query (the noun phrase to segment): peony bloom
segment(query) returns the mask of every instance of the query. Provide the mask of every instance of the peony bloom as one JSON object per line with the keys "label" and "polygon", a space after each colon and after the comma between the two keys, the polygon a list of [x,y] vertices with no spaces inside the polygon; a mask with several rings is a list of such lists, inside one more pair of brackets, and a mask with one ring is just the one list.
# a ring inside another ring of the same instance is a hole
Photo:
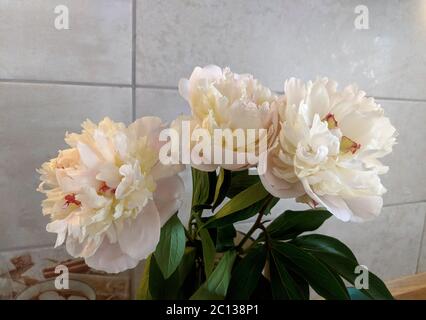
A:
{"label": "peony bloom", "polygon": [[338,218],[344,221],[363,221],[373,218],[380,213],[382,205],[382,196],[386,191],[378,176],[388,170],[378,159],[391,152],[395,141],[395,129],[384,115],[383,109],[371,98],[367,98],[364,93],[353,86],[348,86],[342,91],[337,91],[337,83],[324,79],[305,84],[293,78],[285,82],[285,95],[281,97],[279,109],[281,128],[276,144],[269,150],[267,160],[259,163],[267,166],[265,174],[260,177],[266,189],[275,196],[282,198],[298,197],[298,201],[324,206]]}
{"label": "peony bloom", "polygon": [[[244,169],[253,164],[248,159],[250,155],[258,156],[261,150],[260,141],[265,141],[265,152],[267,147],[275,138],[278,126],[278,115],[275,104],[276,96],[270,90],[259,83],[252,75],[232,73],[229,68],[222,69],[217,66],[211,65],[203,68],[196,67],[189,79],[181,79],[179,83],[179,91],[182,97],[187,100],[191,108],[192,113],[191,117],[183,119],[190,121],[191,133],[196,129],[204,129],[211,141],[211,147],[218,146],[224,150],[228,150],[232,156],[232,163],[225,162],[223,157],[217,162],[202,156],[203,164],[191,164],[201,170],[210,171],[216,169],[219,164],[224,168],[232,170]],[[224,133],[229,133],[235,137],[241,132],[245,135],[245,140],[229,139],[215,139],[214,129],[222,129]],[[242,154],[246,161],[236,163],[237,156]],[[175,127],[179,127],[181,119],[174,123]],[[248,129],[253,129],[250,134]]]}
{"label": "peony bloom", "polygon": [[51,220],[46,229],[50,232],[57,233],[56,247],[65,242],[67,251],[74,257],[84,257],[87,264],[96,269],[114,273],[135,267],[139,261],[145,258],[154,251],[159,240],[161,226],[177,211],[181,203],[180,197],[183,192],[183,184],[177,173],[183,169],[180,165],[164,166],[159,162],[158,151],[161,146],[158,139],[159,132],[164,128],[159,117],[146,117],[138,120],[128,127],[121,123],[116,123],[107,118],[96,125],[88,120],[82,124],[83,130],[81,134],[67,134],[65,140],[70,148],[59,152],[57,157],[43,164],[39,170],[42,182],[38,190],[47,195],[42,204],[44,215],[49,215]]}

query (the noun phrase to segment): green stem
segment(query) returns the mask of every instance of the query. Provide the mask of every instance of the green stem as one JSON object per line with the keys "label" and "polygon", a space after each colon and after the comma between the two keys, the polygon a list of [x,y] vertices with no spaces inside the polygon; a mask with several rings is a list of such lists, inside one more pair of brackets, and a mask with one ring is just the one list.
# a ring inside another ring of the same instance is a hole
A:
{"label": "green stem", "polygon": [[265,243],[268,248],[269,251],[271,248],[272,243],[270,242],[272,242],[268,232],[267,231],[265,226],[263,225],[262,224],[259,228],[263,230],[265,237]]}
{"label": "green stem", "polygon": [[[265,213],[265,209],[266,209],[273,198],[272,196],[269,196],[269,198],[265,203],[259,212],[259,214],[255,222],[248,232],[245,235],[238,245],[237,244],[236,250],[240,252],[241,253],[243,253],[243,246],[245,243],[258,228],[260,228],[265,229],[261,221]],[[254,245],[255,245],[256,241],[255,241],[248,247],[250,248]]]}
{"label": "green stem", "polygon": [[244,244],[259,227],[261,224],[262,226],[261,222],[262,218],[265,213],[264,210],[264,208],[262,208],[262,209],[259,213],[257,218],[254,224],[244,236],[243,238],[237,246],[236,249],[237,251],[242,252],[242,249]]}

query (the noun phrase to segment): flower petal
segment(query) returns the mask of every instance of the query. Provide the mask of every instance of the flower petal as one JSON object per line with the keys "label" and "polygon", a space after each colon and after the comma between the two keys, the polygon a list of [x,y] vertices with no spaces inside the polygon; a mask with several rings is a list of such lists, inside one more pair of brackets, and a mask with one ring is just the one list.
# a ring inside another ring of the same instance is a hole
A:
{"label": "flower petal", "polygon": [[140,138],[146,136],[151,146],[157,150],[160,148],[163,143],[159,141],[158,137],[160,132],[163,128],[162,120],[158,117],[152,116],[144,117],[137,119],[134,123],[130,124],[128,129],[132,137],[132,141],[136,141]]}
{"label": "flower petal", "polygon": [[274,155],[270,150],[268,153],[263,153],[259,158],[259,162],[258,167],[259,177],[262,183],[266,190],[274,196],[280,198],[290,198],[297,197],[304,194],[303,188],[300,183],[290,183],[284,180],[277,177],[273,174],[273,166],[272,159]]}
{"label": "flower petal", "polygon": [[95,254],[84,259],[88,266],[97,270],[101,270],[110,273],[116,273],[120,272],[136,267],[139,261],[139,260],[131,257],[122,251],[118,243],[111,244],[107,238],[105,237],[102,243],[98,249]]}
{"label": "flower petal", "polygon": [[346,198],[344,199],[346,203],[349,208],[353,213],[351,221],[356,222],[362,222],[370,220],[376,217],[380,214],[383,204],[383,199],[379,196],[364,196],[366,197]]}
{"label": "flower petal", "polygon": [[184,191],[184,184],[182,180],[179,176],[172,176],[174,177],[166,178],[162,179],[157,182],[157,188],[153,195],[154,197],[154,201],[159,213],[161,224],[162,227],[176,211],[181,207],[182,203],[182,198]]}
{"label": "flower petal", "polygon": [[305,190],[309,197],[310,197],[319,204],[324,207],[328,210],[339,219],[346,222],[351,220],[352,216],[352,212],[348,207],[343,199],[339,197],[326,195],[321,197],[314,193],[306,179],[301,179],[302,183]]}
{"label": "flower petal", "polygon": [[99,237],[87,238],[82,242],[70,235],[69,234],[66,243],[66,249],[69,254],[74,257],[82,257],[86,258],[92,256],[96,253],[103,241],[103,237]]}
{"label": "flower petal", "polygon": [[93,168],[97,166],[99,163],[99,159],[95,152],[86,144],[79,142],[77,144],[77,148],[79,152],[80,158],[84,165],[89,168]]}
{"label": "flower petal", "polygon": [[158,243],[160,236],[161,223],[159,213],[155,205],[154,201],[149,201],[135,219],[128,219],[123,222],[123,228],[118,235],[118,240],[121,250],[133,258],[139,260],[141,260],[145,258],[154,251]]}
{"label": "flower petal", "polygon": [[61,245],[64,241],[67,234],[67,221],[68,220],[65,219],[61,220],[56,220],[49,223],[46,227],[46,231],[53,233],[57,233],[57,239],[55,244],[55,248]]}

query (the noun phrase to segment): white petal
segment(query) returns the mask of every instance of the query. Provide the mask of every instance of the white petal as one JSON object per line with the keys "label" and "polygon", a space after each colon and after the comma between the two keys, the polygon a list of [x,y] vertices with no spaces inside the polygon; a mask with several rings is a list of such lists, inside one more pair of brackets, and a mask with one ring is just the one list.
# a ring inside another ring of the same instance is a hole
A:
{"label": "white petal", "polygon": [[139,163],[137,161],[133,166],[130,164],[125,164],[120,167],[119,170],[120,175],[123,176],[120,182],[115,191],[115,195],[117,199],[122,199],[128,195],[132,191],[132,187],[135,183],[135,181],[140,181],[141,175]]}
{"label": "white petal", "polygon": [[296,183],[292,184],[284,180],[277,177],[273,174],[273,164],[272,160],[273,156],[271,152],[266,153],[268,154],[264,154],[259,157],[259,162],[258,167],[259,177],[262,183],[266,190],[274,196],[280,198],[292,198],[297,197],[305,193],[300,183]]}
{"label": "white petal", "polygon": [[85,239],[84,241],[80,243],[77,238],[75,238],[69,235],[66,242],[66,249],[69,254],[74,257],[84,257],[86,258],[91,256],[96,253],[96,252],[102,243],[104,237],[99,237],[89,238]]}
{"label": "white petal", "polygon": [[176,175],[176,174],[185,170],[185,165],[175,164],[177,165],[164,165],[160,162],[158,162],[151,170],[150,175],[156,180],[158,180]]}
{"label": "white petal", "polygon": [[319,80],[314,83],[312,87],[309,95],[307,99],[307,104],[312,117],[316,114],[318,114],[322,120],[329,112],[330,110],[329,100],[329,96],[326,88],[322,81]]}
{"label": "white petal", "polygon": [[89,187],[84,187],[81,193],[76,196],[77,200],[81,201],[83,207],[88,208],[92,208],[96,209],[101,208],[108,206],[111,201],[111,200],[105,197],[100,195],[96,192],[95,188]]}
{"label": "white petal", "polygon": [[154,193],[154,201],[158,210],[160,216],[161,226],[163,226],[174,213],[181,207],[184,190],[184,184],[182,180],[179,176],[173,176],[173,177],[161,179],[162,180],[157,181],[157,187]]}
{"label": "white petal", "polygon": [[363,222],[364,221],[370,220],[376,217],[380,214],[383,203],[383,199],[379,196],[342,197],[327,195],[319,196],[315,194],[305,179],[301,179],[306,192],[310,197],[318,203],[323,206],[339,219],[343,221]]}
{"label": "white petal", "polygon": [[97,179],[101,181],[105,181],[108,187],[115,189],[119,184],[122,178],[119,173],[119,170],[117,166],[111,163],[105,163],[100,166],[99,167],[99,172],[96,176]]}
{"label": "white petal", "polygon": [[98,151],[101,153],[105,160],[109,162],[113,162],[114,160],[114,153],[111,145],[104,133],[101,130],[97,129],[94,132],[93,137],[97,146]]}
{"label": "white petal", "polygon": [[159,241],[161,225],[159,213],[153,201],[149,201],[135,219],[128,219],[123,222],[123,228],[118,235],[118,239],[121,250],[136,260],[141,260],[145,258],[154,251]]}
{"label": "white petal", "polygon": [[138,264],[139,260],[135,259],[124,253],[122,251],[118,243],[111,244],[107,238],[105,237],[101,245],[98,249],[94,255],[85,259],[88,266],[94,269],[108,272],[109,273],[116,273],[124,271],[128,269],[134,268]]}
{"label": "white petal", "polygon": [[123,132],[120,132],[116,133],[113,139],[113,141],[115,148],[119,154],[122,160],[123,159],[125,158],[127,154],[128,144],[128,137]]}
{"label": "white petal", "polygon": [[158,117],[150,116],[146,116],[148,117],[143,117],[138,119],[130,125],[129,126],[129,132],[131,132],[136,138],[140,137],[149,136],[147,137],[156,136],[156,140],[158,141],[158,135],[162,127],[162,120]]}
{"label": "white petal", "polygon": [[305,190],[309,197],[328,210],[339,219],[346,222],[351,220],[352,216],[352,211],[348,207],[343,199],[335,196],[319,196],[315,194],[308,183],[306,179],[301,179],[302,183]]}
{"label": "white petal", "polygon": [[305,97],[306,91],[306,89],[305,84],[299,79],[291,78],[287,80],[286,79],[284,87],[285,95],[287,100],[287,104],[290,106],[299,106]]}
{"label": "white petal", "polygon": [[184,78],[183,78],[179,80],[178,87],[179,94],[186,100],[189,101],[189,80]]}
{"label": "white petal", "polygon": [[53,233],[57,233],[57,240],[56,238],[55,248],[61,245],[64,241],[67,234],[67,223],[66,219],[62,219],[64,220],[56,220],[49,223],[46,227],[46,231]]}
{"label": "white petal", "polygon": [[67,174],[71,170],[57,169],[56,172],[56,179],[63,193],[75,193],[79,191],[81,187],[82,182],[81,179],[73,179],[75,178]]}
{"label": "white petal", "polygon": [[341,197],[337,196],[324,195],[324,196],[317,197],[320,199],[319,203],[324,205],[331,213],[339,219],[346,222],[352,220],[353,216],[353,214],[349,207],[348,207],[346,203]]}
{"label": "white petal", "polygon": [[370,220],[376,217],[380,214],[383,204],[383,199],[378,196],[365,196],[367,197],[346,198],[344,199],[346,203],[350,209],[353,213],[352,219],[351,220],[355,222],[361,222]]}
{"label": "white petal", "polygon": [[84,165],[89,168],[92,168],[96,167],[99,163],[99,159],[95,152],[87,145],[83,143],[79,142],[77,144],[77,148],[79,152],[80,158]]}

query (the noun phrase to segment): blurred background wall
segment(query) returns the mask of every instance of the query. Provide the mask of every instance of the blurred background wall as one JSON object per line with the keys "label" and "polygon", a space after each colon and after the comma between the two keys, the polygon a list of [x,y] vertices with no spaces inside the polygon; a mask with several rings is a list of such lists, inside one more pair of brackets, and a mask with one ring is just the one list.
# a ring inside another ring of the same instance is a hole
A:
{"label": "blurred background wall", "polygon": [[[79,130],[80,123],[87,118],[97,122],[105,116],[128,123],[140,116],[157,115],[168,121],[189,110],[176,90],[179,78],[188,77],[196,65],[216,64],[229,67],[236,72],[253,74],[273,90],[282,93],[284,79],[293,76],[306,80],[324,76],[336,79],[341,87],[355,82],[371,96],[375,96],[399,131],[399,138],[393,154],[384,160],[392,169],[382,180],[388,189],[382,214],[376,221],[362,224],[347,224],[331,219],[321,228],[322,232],[334,235],[352,247],[362,263],[386,280],[426,270],[426,240],[423,244],[426,207],[426,125],[426,0],[353,0],[349,1],[327,0],[209,0],[205,1],[181,0],[0,0],[0,252],[31,248],[51,247],[55,236],[44,231],[47,220],[41,213],[40,203],[42,196],[35,191],[38,184],[38,175],[34,170],[65,146],[63,139],[65,131]],[[59,30],[55,29],[55,8],[64,4],[69,10],[69,29]],[[368,8],[368,29],[356,28],[355,21]],[[297,206],[288,201],[280,203],[275,213]]]}

